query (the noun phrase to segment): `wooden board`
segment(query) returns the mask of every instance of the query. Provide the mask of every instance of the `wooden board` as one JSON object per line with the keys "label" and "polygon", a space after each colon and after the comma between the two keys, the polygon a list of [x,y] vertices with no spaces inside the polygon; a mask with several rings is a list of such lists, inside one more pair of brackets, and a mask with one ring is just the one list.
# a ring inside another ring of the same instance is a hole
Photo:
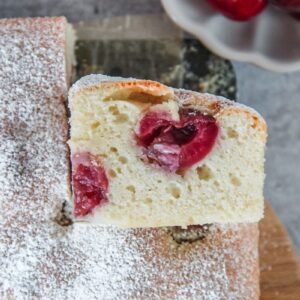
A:
{"label": "wooden board", "polygon": [[261,300],[300,300],[300,262],[293,247],[292,243],[284,227],[268,203],[265,209],[265,217],[260,224],[260,257],[261,279]]}

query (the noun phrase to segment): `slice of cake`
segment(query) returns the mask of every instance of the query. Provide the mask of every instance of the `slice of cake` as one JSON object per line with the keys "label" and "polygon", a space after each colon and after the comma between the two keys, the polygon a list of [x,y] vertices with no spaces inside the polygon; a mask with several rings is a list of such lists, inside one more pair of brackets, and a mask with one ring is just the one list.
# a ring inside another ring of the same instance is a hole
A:
{"label": "slice of cake", "polygon": [[264,154],[266,139],[266,123],[258,113],[247,107],[216,96],[183,90],[173,89],[154,81],[116,78],[99,75],[90,75],[82,79],[71,88],[69,96],[71,135],[69,143],[71,150],[74,213],[77,220],[130,227],[183,226],[195,224],[234,222],[257,222],[263,215]]}

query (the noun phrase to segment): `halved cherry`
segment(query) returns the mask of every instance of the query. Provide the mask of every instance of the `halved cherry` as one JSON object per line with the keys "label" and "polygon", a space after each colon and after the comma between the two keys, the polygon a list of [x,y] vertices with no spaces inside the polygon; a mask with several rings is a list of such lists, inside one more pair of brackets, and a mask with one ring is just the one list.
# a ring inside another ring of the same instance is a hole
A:
{"label": "halved cherry", "polygon": [[180,121],[171,120],[171,115],[166,112],[147,113],[141,120],[136,135],[139,144],[144,147],[144,153],[150,161],[153,161],[162,167],[170,171],[174,172],[180,169],[185,169],[190,167],[201,160],[210,152],[214,145],[219,131],[219,127],[216,121],[213,117],[205,115],[200,112],[193,110],[180,110]]}
{"label": "halved cherry", "polygon": [[91,154],[86,152],[74,154],[72,160],[73,165],[72,167],[73,171],[72,178],[73,185],[74,203],[74,213],[76,217],[84,216],[92,212],[95,207],[107,202],[108,180],[103,167],[99,163],[95,157]]}
{"label": "halved cherry", "polygon": [[171,115],[167,112],[148,112],[143,118],[140,122],[139,124],[138,133],[138,139],[141,144],[145,146],[149,145],[158,134],[159,136],[159,130],[170,124],[171,119]]}
{"label": "halved cherry", "polygon": [[181,168],[185,169],[190,167],[196,163],[204,158],[212,149],[215,143],[219,131],[219,127],[216,122],[216,120],[212,117],[203,115],[203,114],[199,115],[195,118],[193,118],[193,123],[192,123],[195,128],[196,133],[193,139],[186,143],[182,145],[180,155],[180,160],[179,164]]}
{"label": "halved cherry", "polygon": [[163,167],[167,170],[173,172],[174,172],[179,169],[180,165],[180,150],[181,152],[180,146],[175,144],[161,143],[153,143],[153,144],[149,146],[146,152],[146,154],[149,159],[154,161],[159,165]]}

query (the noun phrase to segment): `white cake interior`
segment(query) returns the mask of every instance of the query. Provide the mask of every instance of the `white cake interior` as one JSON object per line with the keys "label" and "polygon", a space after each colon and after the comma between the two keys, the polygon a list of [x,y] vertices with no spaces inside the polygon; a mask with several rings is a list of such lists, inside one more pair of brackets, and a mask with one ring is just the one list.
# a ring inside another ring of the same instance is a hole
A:
{"label": "white cake interior", "polygon": [[160,109],[172,110],[175,117],[178,109],[178,104],[173,101],[163,101],[162,104],[128,101],[125,96],[102,98],[103,94],[96,89],[83,93],[74,93],[70,100],[71,118],[71,138],[69,142],[72,154],[83,152],[87,151],[101,158],[109,181],[108,203],[95,209],[92,214],[84,218],[85,221],[129,227],[146,227],[165,226],[231,222],[257,222],[263,215],[264,150],[266,133],[255,125],[259,115],[243,107],[232,106],[233,109],[215,116],[220,126],[220,135],[212,152],[204,159],[182,174],[171,173],[154,164],[148,164],[141,160],[141,148],[137,146],[134,137],[134,130],[141,116],[142,110],[151,105],[153,110],[158,104]]}

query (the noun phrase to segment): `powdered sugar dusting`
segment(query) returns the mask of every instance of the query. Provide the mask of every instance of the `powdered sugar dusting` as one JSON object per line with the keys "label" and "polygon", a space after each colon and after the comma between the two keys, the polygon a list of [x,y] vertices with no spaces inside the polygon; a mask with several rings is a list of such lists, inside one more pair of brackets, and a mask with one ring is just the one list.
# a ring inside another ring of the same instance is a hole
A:
{"label": "powdered sugar dusting", "polygon": [[23,20],[19,19],[0,20],[0,179],[0,266],[0,299],[22,299],[38,288],[35,270],[38,264],[45,260],[45,255],[56,243],[61,230],[53,221],[63,202],[68,199],[68,190],[67,155],[65,143],[67,136],[67,125],[65,103],[67,89],[65,51],[65,42],[66,20],[62,18],[39,18]]}
{"label": "powdered sugar dusting", "polygon": [[[41,269],[37,271],[39,275],[42,269],[53,270],[47,274],[46,280],[51,283],[51,289],[44,287],[44,291],[39,291],[41,299],[46,294],[52,299],[188,299],[256,299],[258,286],[257,249],[257,226],[251,224],[211,226],[210,231],[204,239],[191,243],[185,243],[179,244],[173,240],[167,229],[162,228],[152,229],[119,229],[94,225],[88,226],[79,224],[75,224],[53,249]],[[244,239],[245,235],[249,236],[249,240]],[[54,280],[58,275],[60,280]]]}
{"label": "powdered sugar dusting", "polygon": [[174,241],[167,229],[120,229],[75,223],[68,227],[61,227],[54,221],[64,202],[69,200],[67,148],[65,142],[67,138],[67,119],[65,105],[67,87],[65,61],[65,20],[61,18],[44,18],[46,19],[0,20],[0,212],[0,299],[83,299],[219,299],[256,299],[258,286],[257,249],[257,225],[212,225],[205,239],[196,242],[179,244]]}

